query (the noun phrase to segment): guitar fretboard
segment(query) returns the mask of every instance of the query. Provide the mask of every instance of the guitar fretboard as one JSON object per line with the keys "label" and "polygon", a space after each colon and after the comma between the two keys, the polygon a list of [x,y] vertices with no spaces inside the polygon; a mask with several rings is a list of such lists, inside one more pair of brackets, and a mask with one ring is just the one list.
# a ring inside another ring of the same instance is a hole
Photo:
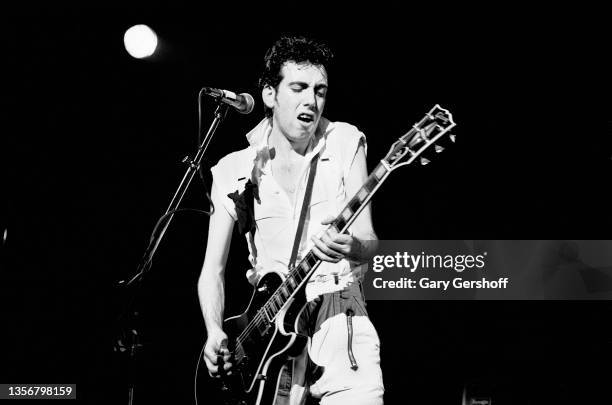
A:
{"label": "guitar fretboard", "polygon": [[[322,260],[317,257],[311,249],[303,258],[297,266],[290,270],[283,282],[276,291],[261,308],[261,319],[270,323],[283,306],[295,291],[303,285],[309,279],[316,268]],[[381,161],[377,166],[364,184],[350,201],[346,205],[330,226],[340,233],[346,233],[349,227],[358,215],[371,199],[375,192],[388,175],[390,173]]]}

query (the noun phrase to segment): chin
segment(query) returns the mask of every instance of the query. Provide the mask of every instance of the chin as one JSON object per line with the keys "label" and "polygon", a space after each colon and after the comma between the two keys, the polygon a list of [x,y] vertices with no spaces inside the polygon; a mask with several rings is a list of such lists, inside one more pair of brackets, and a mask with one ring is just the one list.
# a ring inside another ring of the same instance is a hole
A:
{"label": "chin", "polygon": [[314,132],[315,131],[309,132],[311,131],[298,130],[292,134],[290,139],[296,141],[304,141],[310,138]]}

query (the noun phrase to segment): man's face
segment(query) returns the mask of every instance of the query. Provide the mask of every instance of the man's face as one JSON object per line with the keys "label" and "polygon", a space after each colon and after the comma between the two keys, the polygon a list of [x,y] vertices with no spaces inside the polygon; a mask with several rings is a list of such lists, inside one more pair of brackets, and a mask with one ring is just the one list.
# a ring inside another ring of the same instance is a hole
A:
{"label": "man's face", "polygon": [[277,90],[271,89],[273,97],[265,99],[266,104],[273,109],[273,128],[278,128],[289,141],[296,142],[308,140],[315,132],[324,108],[328,86],[327,75],[324,67],[306,63],[298,64],[291,62],[286,62],[281,69],[282,79]]}

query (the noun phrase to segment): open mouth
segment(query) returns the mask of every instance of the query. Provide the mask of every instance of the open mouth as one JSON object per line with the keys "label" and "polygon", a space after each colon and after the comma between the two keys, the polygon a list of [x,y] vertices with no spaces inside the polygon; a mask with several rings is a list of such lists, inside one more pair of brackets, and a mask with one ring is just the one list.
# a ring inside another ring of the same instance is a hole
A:
{"label": "open mouth", "polygon": [[305,113],[297,115],[299,116],[296,118],[301,121],[308,124],[313,122],[314,120],[314,116],[310,114],[303,114]]}

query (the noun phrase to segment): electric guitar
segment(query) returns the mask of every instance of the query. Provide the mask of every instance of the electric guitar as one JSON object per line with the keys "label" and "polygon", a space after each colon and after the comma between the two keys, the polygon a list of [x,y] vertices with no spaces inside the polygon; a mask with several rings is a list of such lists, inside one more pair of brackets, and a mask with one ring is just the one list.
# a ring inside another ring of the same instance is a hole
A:
{"label": "electric guitar", "polygon": [[[231,376],[222,374],[222,388],[225,392],[226,403],[245,405],[274,404],[281,370],[287,359],[299,355],[309,338],[298,330],[298,322],[301,313],[307,303],[305,293],[306,284],[322,261],[310,250],[299,263],[284,276],[274,272],[265,274],[257,285],[247,309],[241,314],[224,320],[224,330],[228,336],[228,348],[232,354]],[[330,226],[340,233],[345,233],[392,171],[402,166],[411,164],[419,158],[421,164],[426,164],[430,161],[422,156],[423,152],[432,146],[437,154],[445,149],[437,143],[455,124],[449,111],[436,104],[424,117],[394,143],[387,154],[372,172],[363,186],[349,201]],[[454,135],[450,135],[451,142],[455,141]]]}

